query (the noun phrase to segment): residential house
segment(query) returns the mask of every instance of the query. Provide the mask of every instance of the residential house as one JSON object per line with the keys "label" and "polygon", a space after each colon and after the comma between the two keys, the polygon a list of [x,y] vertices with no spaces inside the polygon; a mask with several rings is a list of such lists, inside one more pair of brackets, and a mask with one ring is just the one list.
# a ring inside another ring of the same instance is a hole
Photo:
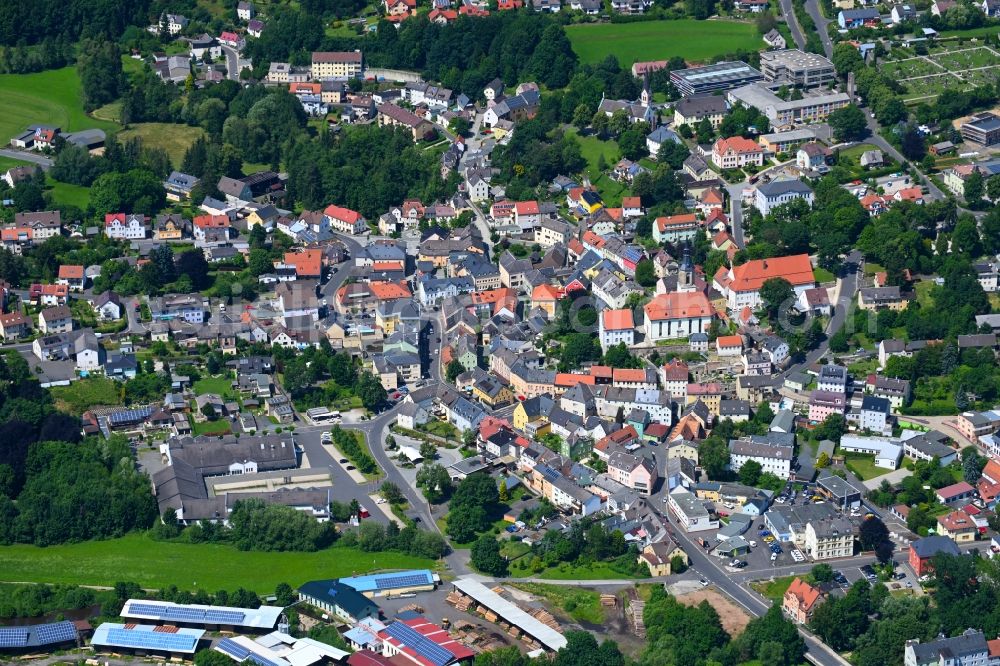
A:
{"label": "residential house", "polygon": [[757,185],[754,197],[754,205],[765,217],[776,207],[797,199],[803,199],[812,207],[814,200],[814,194],[811,188],[800,180],[796,179],[774,181]]}
{"label": "residential house", "polygon": [[119,214],[105,214],[105,235],[109,238],[120,240],[140,240],[147,238],[148,226],[148,217],[138,214],[117,213]]}
{"label": "residential house", "polygon": [[909,546],[908,563],[918,577],[933,572],[933,558],[940,553],[959,556],[961,552],[955,542],[950,537],[939,535],[934,535],[913,540]]}
{"label": "residential house", "polygon": [[721,169],[735,169],[750,165],[757,166],[763,166],[764,150],[756,142],[737,136],[726,139],[721,137],[713,144],[712,155],[712,162]]}
{"label": "residential house", "polygon": [[68,306],[62,305],[44,309],[39,315],[39,330],[42,334],[51,335],[70,332],[73,328],[73,323],[72,314]]}
{"label": "residential house", "polygon": [[796,577],[783,595],[782,609],[788,618],[792,620],[795,624],[804,625],[808,624],[811,620],[813,612],[823,597],[819,588],[811,585],[800,578]]}

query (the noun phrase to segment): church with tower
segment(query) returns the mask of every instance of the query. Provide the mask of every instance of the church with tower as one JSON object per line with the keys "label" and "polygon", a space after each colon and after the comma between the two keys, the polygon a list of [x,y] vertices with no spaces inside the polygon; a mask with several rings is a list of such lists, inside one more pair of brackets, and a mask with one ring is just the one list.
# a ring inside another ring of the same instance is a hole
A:
{"label": "church with tower", "polygon": [[714,310],[704,291],[704,281],[699,285],[689,246],[685,246],[683,257],[678,266],[675,285],[669,291],[663,288],[671,281],[662,280],[656,296],[644,306],[644,319],[643,326],[647,341],[654,342],[661,340],[683,338],[688,337],[695,333],[707,333],[714,317]]}

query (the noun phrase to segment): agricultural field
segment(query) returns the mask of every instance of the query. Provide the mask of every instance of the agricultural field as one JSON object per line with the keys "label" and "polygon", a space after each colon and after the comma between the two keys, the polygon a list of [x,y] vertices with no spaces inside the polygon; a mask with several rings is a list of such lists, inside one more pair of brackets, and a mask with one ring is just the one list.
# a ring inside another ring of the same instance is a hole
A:
{"label": "agricultural field", "polygon": [[[279,582],[286,582],[294,587],[312,579],[346,576],[370,572],[373,565],[373,554],[345,547],[334,547],[316,552],[270,552],[240,551],[230,545],[157,542],[143,534],[131,534],[121,538],[44,547],[17,545],[0,547],[0,578],[4,582],[27,582],[111,586],[120,581],[134,581],[144,588],[159,589],[174,585],[187,591],[202,588],[209,590],[247,588],[259,593],[271,593]],[[385,551],[374,556],[380,569],[433,568],[433,561]]]}
{"label": "agricultural field", "polygon": [[31,74],[10,74],[0,75],[0,97],[3,101],[4,112],[0,117],[0,143],[6,144],[12,136],[23,131],[31,124],[44,124],[57,125],[65,131],[75,131],[92,128],[114,131],[118,126],[114,123],[90,117],[83,111],[80,82],[74,67],[67,67]]}
{"label": "agricultural field", "polygon": [[689,62],[704,62],[716,56],[741,50],[758,51],[764,46],[753,23],[721,20],[703,21],[684,19],[678,20],[570,25],[565,28],[574,50],[584,63],[597,63],[610,54],[615,55],[623,67],[628,68],[636,61],[667,59],[679,55]]}
{"label": "agricultural field", "polygon": [[948,89],[967,89],[982,85],[993,85],[1000,77],[1000,53],[987,46],[935,46],[927,56],[917,55],[909,49],[896,49],[892,52],[896,59],[883,63],[880,67],[881,71],[902,83],[905,90],[903,101],[911,102],[931,99]]}

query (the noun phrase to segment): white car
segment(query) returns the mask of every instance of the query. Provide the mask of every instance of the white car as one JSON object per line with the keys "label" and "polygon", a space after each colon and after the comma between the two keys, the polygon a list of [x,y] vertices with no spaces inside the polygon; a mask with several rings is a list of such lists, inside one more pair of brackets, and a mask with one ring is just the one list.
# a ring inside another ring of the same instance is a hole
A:
{"label": "white car", "polygon": [[776,561],[777,557],[777,553],[773,553],[773,551],[770,558],[772,562]]}
{"label": "white car", "polygon": [[751,548],[755,548],[757,546],[757,542],[753,540],[752,540],[748,542],[748,543]]}
{"label": "white car", "polygon": [[709,586],[709,582],[705,579],[703,578],[699,581],[702,587],[706,587]]}
{"label": "white car", "polygon": [[324,443],[333,441],[332,440],[332,435],[330,431],[324,431],[321,436],[321,442],[325,442]]}

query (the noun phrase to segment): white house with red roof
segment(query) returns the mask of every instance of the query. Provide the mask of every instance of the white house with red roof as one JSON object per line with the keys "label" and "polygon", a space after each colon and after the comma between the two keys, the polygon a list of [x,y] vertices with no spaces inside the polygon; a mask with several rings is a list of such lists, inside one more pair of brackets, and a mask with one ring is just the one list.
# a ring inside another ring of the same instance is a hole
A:
{"label": "white house with red roof", "polygon": [[196,240],[205,241],[207,233],[210,229],[223,229],[228,230],[230,226],[230,221],[228,215],[202,215],[193,217],[193,235]]}
{"label": "white house with red roof", "polygon": [[624,217],[627,218],[641,217],[644,213],[644,209],[642,205],[640,197],[623,197],[622,202],[622,212]]}
{"label": "white house with red roof", "polygon": [[367,228],[367,223],[365,219],[359,212],[344,207],[333,205],[329,205],[323,211],[331,230],[338,232],[355,235],[363,233]]}
{"label": "white house with red roof", "polygon": [[531,201],[519,201],[514,204],[514,223],[518,225],[522,231],[530,231],[539,225],[541,221],[541,215],[539,203],[533,200]]}
{"label": "white house with red roof", "polygon": [[712,160],[715,165],[722,169],[734,169],[749,165],[762,166],[764,158],[764,149],[754,141],[737,136],[728,138],[720,138],[713,145]]}
{"label": "white house with red roof", "polygon": [[783,278],[790,283],[797,297],[801,292],[816,286],[811,263],[808,254],[796,255],[751,261],[731,268],[721,267],[713,278],[713,287],[727,299],[727,308],[732,312],[738,312],[746,307],[753,309],[759,307],[762,303],[759,291],[766,281],[773,278]]}
{"label": "white house with red roof", "polygon": [[599,320],[599,333],[602,349],[606,351],[608,347],[622,343],[630,346],[634,343],[635,325],[632,311],[628,309],[607,309],[602,311]]}
{"label": "white house with red roof", "polygon": [[140,240],[146,238],[148,230],[148,218],[142,215],[134,214],[117,213],[117,214],[105,214],[105,235],[109,238],[121,240]]}
{"label": "white house with red roof", "polygon": [[647,341],[654,341],[687,337],[695,333],[703,333],[708,331],[715,312],[705,294],[697,291],[691,292],[674,292],[657,295],[644,306],[644,327]]}

